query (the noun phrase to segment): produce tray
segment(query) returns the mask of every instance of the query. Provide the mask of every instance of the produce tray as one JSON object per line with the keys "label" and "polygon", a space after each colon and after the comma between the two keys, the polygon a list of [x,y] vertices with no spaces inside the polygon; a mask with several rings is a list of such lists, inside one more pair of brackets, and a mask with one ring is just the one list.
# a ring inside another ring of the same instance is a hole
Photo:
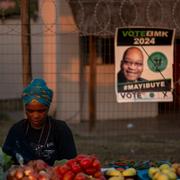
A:
{"label": "produce tray", "polygon": [[[151,179],[148,174],[148,169],[151,167],[158,167],[163,164],[167,164],[172,165],[170,164],[174,163],[167,160],[156,161],[154,160],[141,161],[129,160],[123,160],[125,159],[121,160],[122,159],[115,161],[114,161],[106,165],[106,168],[124,169],[127,169],[132,167],[136,169],[137,171],[137,179],[140,180],[151,180]],[[180,177],[178,177],[177,180],[180,180]]]}

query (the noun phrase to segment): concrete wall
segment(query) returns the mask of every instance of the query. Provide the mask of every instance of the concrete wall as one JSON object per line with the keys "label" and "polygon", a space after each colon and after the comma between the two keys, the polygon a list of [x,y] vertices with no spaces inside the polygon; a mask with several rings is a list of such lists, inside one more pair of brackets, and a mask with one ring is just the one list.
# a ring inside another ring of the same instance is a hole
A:
{"label": "concrete wall", "polygon": [[[21,98],[22,88],[22,66],[21,43],[21,27],[20,23],[21,23],[19,19],[8,19],[4,21],[5,22],[0,21],[0,100],[2,99],[6,100],[7,99],[17,99]],[[32,36],[31,34],[32,40],[32,72],[34,77],[37,76],[42,76],[42,30],[40,25],[39,27],[39,21],[36,22],[32,21],[31,23],[32,25],[31,30]]]}
{"label": "concrete wall", "polygon": [[[58,66],[58,98],[57,117],[61,119],[65,119],[71,121],[77,122],[81,120],[89,120],[88,103],[88,92],[89,72],[89,68],[88,64],[85,68],[84,78],[80,79],[80,73],[79,36],[75,21],[74,21],[71,10],[66,0],[61,0],[60,7],[60,34],[58,47],[60,54],[60,58]],[[100,120],[116,119],[129,118],[148,117],[152,117],[157,116],[158,112],[158,103],[136,103],[120,104],[116,102],[114,84],[114,76],[115,70],[114,65],[97,65],[97,89],[96,100],[97,106],[97,119]],[[84,91],[80,92],[80,83],[83,83],[83,90]],[[81,102],[82,103],[80,106],[80,96],[82,97]],[[82,80],[84,82],[79,82]]]}
{"label": "concrete wall", "polygon": [[[77,27],[72,15],[71,10],[66,0],[61,0],[57,7],[58,11],[57,20],[57,44],[56,51],[57,72],[56,76],[57,80],[57,96],[55,100],[57,105],[56,110],[56,117],[59,119],[63,119],[67,121],[78,122],[81,120],[88,120],[89,113],[88,110],[88,86],[89,66],[85,67],[84,81],[80,82],[80,63],[79,35]],[[4,24],[0,24],[0,45],[1,45],[0,52],[0,99],[12,99],[21,97],[22,85],[22,73],[21,50],[21,37],[20,35],[21,29],[19,20],[7,20]],[[116,102],[114,86],[114,65],[97,65],[97,119],[100,120],[131,118],[150,117],[158,116],[158,103],[135,103],[119,104]],[[36,22],[32,21],[32,59],[33,77],[43,76],[43,51],[42,22],[40,17]],[[84,84],[82,105],[80,105],[80,83],[83,83]]]}

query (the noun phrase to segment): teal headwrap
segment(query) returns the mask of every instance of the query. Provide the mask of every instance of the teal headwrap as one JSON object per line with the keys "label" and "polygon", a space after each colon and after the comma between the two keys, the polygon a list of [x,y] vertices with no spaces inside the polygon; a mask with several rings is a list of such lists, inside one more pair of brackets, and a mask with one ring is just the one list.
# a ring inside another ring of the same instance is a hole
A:
{"label": "teal headwrap", "polygon": [[47,87],[46,82],[42,79],[34,79],[23,91],[23,101],[25,105],[29,103],[33,100],[35,99],[36,100],[40,103],[45,105],[49,107],[52,100],[53,95],[53,91]]}

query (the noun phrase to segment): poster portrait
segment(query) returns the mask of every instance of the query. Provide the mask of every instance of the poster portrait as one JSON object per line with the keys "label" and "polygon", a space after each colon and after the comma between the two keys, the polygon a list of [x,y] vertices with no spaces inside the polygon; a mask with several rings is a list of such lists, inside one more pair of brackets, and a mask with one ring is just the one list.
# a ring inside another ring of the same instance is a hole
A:
{"label": "poster portrait", "polygon": [[173,89],[173,70],[174,48],[175,29],[155,28],[139,28],[135,27],[131,28],[127,28],[117,28],[115,36],[115,89],[117,100],[117,102],[121,103],[126,102],[164,102],[173,101],[173,97],[172,93]]}

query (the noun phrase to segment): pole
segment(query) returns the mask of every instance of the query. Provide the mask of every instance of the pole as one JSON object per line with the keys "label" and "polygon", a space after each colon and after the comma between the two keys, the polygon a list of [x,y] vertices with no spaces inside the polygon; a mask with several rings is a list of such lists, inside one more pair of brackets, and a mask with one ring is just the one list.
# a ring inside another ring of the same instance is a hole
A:
{"label": "pole", "polygon": [[28,85],[30,82],[32,78],[31,61],[31,44],[30,27],[30,4],[29,0],[21,0],[20,3],[21,21],[21,26],[22,50],[22,56],[23,76],[23,85],[24,87]]}
{"label": "pole", "polygon": [[94,36],[90,36],[89,46],[90,46],[89,60],[90,70],[89,88],[89,122],[90,124],[89,129],[92,130],[95,124],[96,118],[96,47],[95,38]]}

